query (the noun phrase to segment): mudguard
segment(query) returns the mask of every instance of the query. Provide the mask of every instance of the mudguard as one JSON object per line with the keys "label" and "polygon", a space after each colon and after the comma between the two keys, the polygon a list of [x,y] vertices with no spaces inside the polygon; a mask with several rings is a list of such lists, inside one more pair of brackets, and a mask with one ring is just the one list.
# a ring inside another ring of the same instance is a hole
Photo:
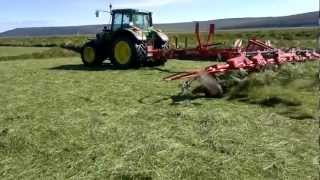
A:
{"label": "mudguard", "polygon": [[139,41],[143,41],[147,40],[147,38],[146,34],[141,31],[134,30],[133,27],[131,30],[131,28],[129,29],[123,29],[116,32],[115,33],[115,37],[119,35],[121,36],[121,35],[125,34],[130,36],[135,39]]}
{"label": "mudguard", "polygon": [[163,41],[165,42],[169,41],[169,37],[164,33],[159,30],[154,30],[155,34]]}

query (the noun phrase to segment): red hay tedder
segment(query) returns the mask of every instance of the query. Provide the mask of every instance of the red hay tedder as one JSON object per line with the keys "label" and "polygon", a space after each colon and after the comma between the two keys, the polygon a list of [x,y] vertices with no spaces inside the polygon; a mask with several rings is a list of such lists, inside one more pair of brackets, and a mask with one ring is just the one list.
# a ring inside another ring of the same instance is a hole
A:
{"label": "red hay tedder", "polygon": [[176,48],[175,48],[168,50],[160,50],[152,52],[154,57],[155,55],[155,59],[161,59],[158,57],[165,57],[169,59],[190,59],[194,60],[205,59],[223,59],[225,60],[238,56],[241,51],[242,40],[237,40],[233,48],[221,48],[217,46],[221,44],[219,43],[214,43],[212,42],[214,37],[215,31],[215,25],[211,23],[207,41],[208,42],[204,43],[202,42],[199,29],[199,23],[196,23],[195,30],[195,34],[197,41],[198,44],[196,48],[187,48],[187,41],[186,44],[186,48],[182,48],[182,49],[177,48],[177,39],[176,42]]}
{"label": "red hay tedder", "polygon": [[210,43],[215,31],[215,26],[211,24],[207,43],[203,44],[201,41],[199,31],[199,23],[196,23],[196,29],[195,33],[199,45],[195,48],[173,49],[166,51],[159,51],[154,55],[159,56],[165,56],[172,59],[215,59],[220,58],[224,59],[226,63],[212,65],[202,69],[183,72],[175,74],[165,78],[166,81],[179,80],[187,80],[185,84],[189,84],[193,81],[205,76],[209,75],[214,78],[236,71],[257,72],[265,69],[269,67],[277,67],[286,63],[293,63],[309,61],[320,60],[320,54],[314,50],[290,49],[285,50],[274,48],[269,41],[265,42],[255,39],[249,40],[246,47],[242,48],[242,40],[237,40],[233,48],[217,48],[214,43]]}

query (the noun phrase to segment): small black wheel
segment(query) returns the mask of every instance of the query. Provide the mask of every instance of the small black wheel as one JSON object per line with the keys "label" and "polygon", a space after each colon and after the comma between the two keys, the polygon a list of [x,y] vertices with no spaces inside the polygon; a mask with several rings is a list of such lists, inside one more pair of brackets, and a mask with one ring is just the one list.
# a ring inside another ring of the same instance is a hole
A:
{"label": "small black wheel", "polygon": [[208,75],[203,75],[205,76],[201,76],[199,80],[206,96],[207,97],[219,98],[223,97],[224,92],[222,87],[219,83],[217,79]]}
{"label": "small black wheel", "polygon": [[208,87],[204,87],[205,91],[204,89],[204,92],[206,96],[206,97],[211,98],[219,98],[223,97],[223,88],[219,85],[214,85],[216,86]]}
{"label": "small black wheel", "polygon": [[85,66],[94,66],[101,65],[102,63],[105,59],[99,49],[102,48],[94,41],[90,41],[83,46],[81,50],[81,55],[82,61]]}
{"label": "small black wheel", "polygon": [[113,43],[112,48],[112,52],[111,61],[113,65],[120,69],[136,68],[140,66],[141,62],[144,62],[147,58],[147,52],[146,48],[144,44],[126,37],[118,37]]}

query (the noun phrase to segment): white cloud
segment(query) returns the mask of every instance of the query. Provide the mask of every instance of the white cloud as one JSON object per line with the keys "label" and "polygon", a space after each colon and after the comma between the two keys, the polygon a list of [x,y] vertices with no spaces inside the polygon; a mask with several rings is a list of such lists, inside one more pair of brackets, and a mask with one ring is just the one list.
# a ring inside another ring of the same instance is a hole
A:
{"label": "white cloud", "polygon": [[115,8],[138,8],[151,7],[155,7],[162,6],[175,3],[182,3],[191,2],[191,0],[135,0],[133,3],[132,1],[130,2],[128,1],[120,3],[114,3]]}

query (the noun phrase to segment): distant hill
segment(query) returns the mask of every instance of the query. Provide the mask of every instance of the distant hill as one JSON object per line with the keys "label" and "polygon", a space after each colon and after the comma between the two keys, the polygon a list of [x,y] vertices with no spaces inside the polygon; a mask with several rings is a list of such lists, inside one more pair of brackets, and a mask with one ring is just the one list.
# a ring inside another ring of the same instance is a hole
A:
{"label": "distant hill", "polygon": [[[218,29],[240,29],[263,28],[275,28],[298,27],[311,27],[318,26],[318,22],[319,12],[312,12],[308,13],[301,14],[288,16],[277,17],[273,17],[243,18],[217,19],[219,20],[201,21],[200,24],[200,31],[208,31],[209,25],[214,23]],[[193,31],[194,27],[194,23],[190,22],[184,23],[162,24],[158,26],[167,31],[171,32],[189,31]]]}
{"label": "distant hill", "polygon": [[88,25],[86,26],[74,26],[54,27],[42,27],[22,28],[18,28],[1,33],[0,32],[0,37],[7,37],[26,36],[45,36],[64,35],[72,35],[91,34],[95,34],[100,31],[102,30],[105,25]]}
{"label": "distant hill", "polygon": [[[312,12],[301,14],[288,16],[276,17],[269,17],[247,18],[240,18],[222,19],[206,21],[200,21],[200,31],[207,31],[210,24],[214,23],[218,29],[238,29],[261,28],[275,28],[298,27],[309,27],[318,25],[318,20],[319,12]],[[80,26],[58,27],[48,27],[26,28],[19,28],[0,33],[0,37],[32,36],[43,36],[66,35],[95,34],[103,29],[104,25],[89,25],[85,26]],[[186,22],[182,23],[160,24],[154,25],[157,27],[167,32],[192,32],[194,29],[194,22]]]}

